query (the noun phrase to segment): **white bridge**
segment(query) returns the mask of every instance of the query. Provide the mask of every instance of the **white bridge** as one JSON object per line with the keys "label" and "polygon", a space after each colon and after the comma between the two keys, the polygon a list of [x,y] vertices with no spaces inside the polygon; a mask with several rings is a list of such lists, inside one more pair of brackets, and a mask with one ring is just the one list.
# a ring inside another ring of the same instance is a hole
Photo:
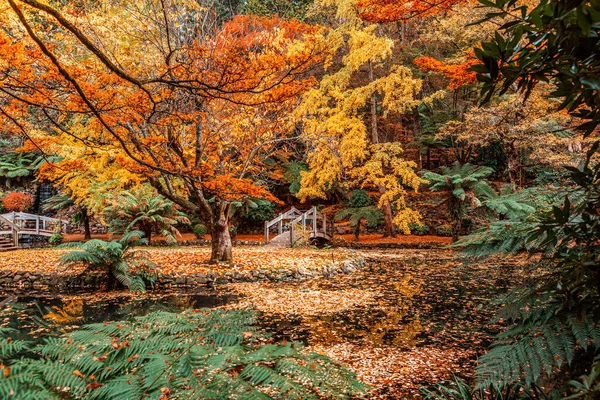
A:
{"label": "white bridge", "polygon": [[19,247],[20,239],[22,235],[27,235],[44,236],[49,237],[58,232],[66,232],[68,222],[63,220],[32,214],[16,212],[0,215],[0,251],[5,250],[11,250]]}
{"label": "white bridge", "polygon": [[[327,219],[326,215],[321,213],[314,207],[307,211],[301,211],[293,207],[291,209],[272,220],[265,222],[264,233],[264,238],[265,244],[269,244],[283,246],[293,246],[299,243],[307,243],[328,242],[332,240],[334,229],[333,222]],[[270,240],[271,232],[274,231],[273,239]]]}

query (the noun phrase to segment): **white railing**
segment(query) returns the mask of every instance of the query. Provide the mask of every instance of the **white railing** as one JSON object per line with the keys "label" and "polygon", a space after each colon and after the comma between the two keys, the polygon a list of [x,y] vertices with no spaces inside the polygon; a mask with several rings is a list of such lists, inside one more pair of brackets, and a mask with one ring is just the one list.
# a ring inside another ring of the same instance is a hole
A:
{"label": "white railing", "polygon": [[[10,235],[13,241],[14,248],[18,246],[18,230],[15,224],[8,219],[3,217],[4,216],[0,216],[0,235]],[[4,227],[5,225],[5,229],[1,229]]]}
{"label": "white railing", "polygon": [[333,224],[327,219],[326,215],[317,211],[316,207],[312,207],[311,209],[305,212],[290,223],[290,242],[292,246],[295,244],[296,238],[295,240],[296,227],[299,226],[302,230],[303,239],[311,239],[322,238],[327,240],[331,240],[333,236]]}
{"label": "white railing", "polygon": [[290,236],[290,244],[294,245],[295,241],[296,227],[299,225],[304,236],[308,236],[309,240],[319,237],[323,238],[327,240],[331,240],[333,236],[333,223],[327,219],[326,215],[321,213],[314,207],[309,210],[304,212],[293,207],[288,211],[281,214],[271,221],[265,222],[265,244],[269,243],[270,230],[273,226],[277,225],[277,234],[280,235],[285,232],[289,232]]}
{"label": "white railing", "polygon": [[[11,235],[15,243],[15,247],[18,246],[19,239],[19,235],[26,235],[49,236],[58,232],[66,232],[68,221],[32,214],[16,212],[0,215],[0,235]],[[1,229],[4,224],[8,228]]]}

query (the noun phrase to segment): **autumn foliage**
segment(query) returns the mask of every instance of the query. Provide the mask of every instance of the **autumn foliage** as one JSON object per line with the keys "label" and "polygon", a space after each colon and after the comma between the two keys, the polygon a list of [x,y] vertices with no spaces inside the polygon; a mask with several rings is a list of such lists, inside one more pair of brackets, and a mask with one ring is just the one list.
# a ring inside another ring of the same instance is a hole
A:
{"label": "autumn foliage", "polygon": [[460,63],[454,64],[447,63],[428,56],[415,58],[414,62],[421,70],[429,72],[439,73],[449,80],[448,89],[453,90],[463,86],[471,84],[476,81],[476,76],[475,72],[469,70],[470,67],[478,63],[477,59],[471,57]]}
{"label": "autumn foliage", "polygon": [[2,197],[2,207],[6,210],[10,212],[23,212],[28,210],[32,207],[33,203],[33,199],[31,196],[21,192],[11,192]]}
{"label": "autumn foliage", "polygon": [[365,20],[371,22],[379,22],[383,23],[400,21],[418,17],[425,17],[438,14],[444,11],[449,10],[455,5],[465,3],[471,0],[435,0],[431,1],[425,0],[417,0],[413,1],[401,0],[359,0],[357,6],[360,16]]}

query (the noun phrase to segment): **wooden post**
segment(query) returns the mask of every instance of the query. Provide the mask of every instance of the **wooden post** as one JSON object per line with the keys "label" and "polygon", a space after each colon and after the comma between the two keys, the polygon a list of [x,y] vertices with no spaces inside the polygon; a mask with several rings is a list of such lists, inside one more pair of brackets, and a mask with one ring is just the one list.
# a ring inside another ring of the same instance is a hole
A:
{"label": "wooden post", "polygon": [[38,216],[36,216],[36,235],[39,235],[40,225],[40,217]]}
{"label": "wooden post", "polygon": [[313,233],[315,236],[316,238],[317,230],[317,212],[316,207],[313,207],[312,210],[313,215],[312,222],[312,227]]}
{"label": "wooden post", "polygon": [[290,247],[293,247],[294,243],[294,225],[292,220],[292,223],[290,225]]}
{"label": "wooden post", "polygon": [[270,222],[266,221],[264,223],[265,230],[264,231],[264,240],[265,244],[268,244],[269,238],[269,223]]}
{"label": "wooden post", "polygon": [[327,236],[327,218],[325,214],[323,214],[323,218],[322,225],[324,234]]}
{"label": "wooden post", "polygon": [[281,234],[283,231],[283,218],[282,214],[279,214],[279,217],[280,219],[278,223],[278,234]]}

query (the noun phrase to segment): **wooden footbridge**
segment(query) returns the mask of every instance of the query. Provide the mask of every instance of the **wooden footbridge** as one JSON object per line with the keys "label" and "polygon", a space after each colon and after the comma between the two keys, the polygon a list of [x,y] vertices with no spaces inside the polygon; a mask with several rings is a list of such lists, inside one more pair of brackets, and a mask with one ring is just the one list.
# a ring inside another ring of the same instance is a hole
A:
{"label": "wooden footbridge", "polygon": [[[320,244],[330,242],[333,238],[334,228],[333,221],[328,219],[325,215],[321,213],[314,207],[307,211],[301,211],[294,207],[272,220],[265,222],[264,233],[264,240],[265,244],[277,246],[288,246],[292,247],[300,243],[309,243]],[[271,234],[274,234],[271,240]]]}
{"label": "wooden footbridge", "polygon": [[58,232],[65,232],[69,222],[60,219],[25,213],[13,212],[13,213],[4,214],[0,215],[0,251],[7,250],[12,250],[20,247],[22,236],[27,235],[49,237]]}

